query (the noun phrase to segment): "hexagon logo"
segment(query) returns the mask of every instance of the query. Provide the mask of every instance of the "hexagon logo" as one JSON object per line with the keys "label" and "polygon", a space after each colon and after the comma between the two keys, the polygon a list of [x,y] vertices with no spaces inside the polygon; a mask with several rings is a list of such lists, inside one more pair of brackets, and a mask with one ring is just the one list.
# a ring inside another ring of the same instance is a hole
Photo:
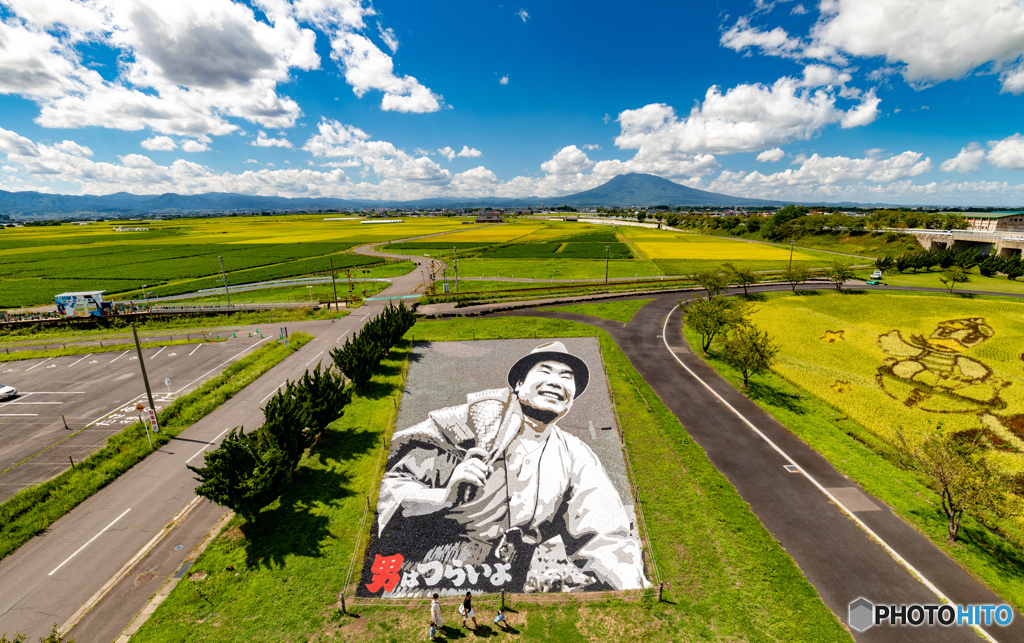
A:
{"label": "hexagon logo", "polygon": [[873,616],[874,614],[873,603],[862,597],[852,601],[849,605],[848,621],[850,626],[860,632],[864,631],[873,625]]}

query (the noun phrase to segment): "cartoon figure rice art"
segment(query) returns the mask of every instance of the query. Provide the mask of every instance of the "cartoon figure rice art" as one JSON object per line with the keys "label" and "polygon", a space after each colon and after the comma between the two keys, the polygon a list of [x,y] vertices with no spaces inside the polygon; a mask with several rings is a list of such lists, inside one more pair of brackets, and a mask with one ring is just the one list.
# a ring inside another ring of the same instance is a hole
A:
{"label": "cartoon figure rice art", "polygon": [[995,413],[1006,408],[1007,404],[1001,394],[1013,383],[998,376],[983,362],[963,354],[995,336],[995,332],[982,317],[943,320],[930,335],[916,334],[906,340],[898,329],[878,337],[878,345],[888,356],[877,370],[876,380],[885,393],[908,407],[932,413],[976,415],[984,432],[1006,435],[1006,427]]}

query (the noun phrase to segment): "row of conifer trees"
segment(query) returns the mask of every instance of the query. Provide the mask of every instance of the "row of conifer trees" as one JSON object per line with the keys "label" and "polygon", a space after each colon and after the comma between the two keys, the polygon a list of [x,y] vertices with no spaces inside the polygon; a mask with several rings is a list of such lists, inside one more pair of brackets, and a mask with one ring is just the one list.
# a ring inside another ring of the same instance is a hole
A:
{"label": "row of conifer trees", "polygon": [[396,306],[390,305],[379,315],[369,322],[357,333],[346,341],[340,349],[333,349],[330,354],[334,362],[342,373],[358,387],[367,383],[379,366],[380,362],[415,323],[415,313],[401,302]]}
{"label": "row of conifer trees", "polygon": [[218,448],[205,454],[204,467],[189,467],[201,482],[195,493],[233,510],[255,525],[261,510],[282,495],[303,454],[326,430],[329,424],[341,416],[352,395],[345,381],[346,377],[358,386],[367,382],[388,352],[412,326],[415,320],[413,311],[401,304],[385,309],[341,348],[332,351],[332,356],[343,376],[319,365],[311,372],[307,372],[296,382],[287,381],[268,401],[264,409],[264,424],[256,430],[246,433],[238,426],[228,433]]}

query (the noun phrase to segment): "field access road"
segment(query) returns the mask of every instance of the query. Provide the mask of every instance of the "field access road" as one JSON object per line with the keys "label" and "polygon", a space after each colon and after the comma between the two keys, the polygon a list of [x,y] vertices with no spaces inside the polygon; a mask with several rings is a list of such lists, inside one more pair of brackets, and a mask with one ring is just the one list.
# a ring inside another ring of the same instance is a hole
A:
{"label": "field access road", "polygon": [[34,638],[48,632],[54,623],[83,643],[112,640],[108,634],[120,632],[149,601],[157,587],[167,578],[167,569],[179,569],[191,552],[189,534],[206,533],[225,512],[209,508],[190,511],[177,522],[174,518],[196,500],[195,479],[185,464],[200,465],[203,453],[215,447],[230,428],[241,425],[251,430],[262,424],[261,406],[287,380],[295,380],[319,362],[330,363],[329,351],[383,310],[388,298],[407,295],[421,282],[418,271],[395,279],[391,288],[340,320],[288,323],[289,332],[303,330],[316,338],[157,451],[0,562],[0,633],[20,631]]}
{"label": "field access road", "polygon": [[[521,310],[501,314],[560,318],[583,322],[606,330],[714,464],[728,478],[759,519],[794,560],[834,614],[846,625],[849,603],[862,596],[876,604],[939,604],[938,592],[956,604],[1003,604],[1001,600],[876,498],[871,497],[832,467],[825,459],[725,381],[690,350],[682,336],[677,298],[695,296],[693,292],[661,295],[641,309],[628,324],[567,313]],[[979,640],[979,635],[968,627],[879,627],[852,633],[857,642],[905,641],[938,642]],[[985,628],[994,641],[1024,641],[1024,619],[1016,611],[1011,626]],[[760,292],[789,286],[758,287]]]}
{"label": "field access road", "polygon": [[[140,418],[135,406],[141,401],[148,407],[136,350],[130,350],[0,363],[0,382],[17,387],[19,394],[15,399],[0,403],[0,502],[26,487],[50,479],[70,466],[70,458],[78,462],[105,445],[106,439]],[[243,336],[219,342],[188,344],[142,349],[157,410],[164,408],[180,396],[194,389],[268,339]]]}

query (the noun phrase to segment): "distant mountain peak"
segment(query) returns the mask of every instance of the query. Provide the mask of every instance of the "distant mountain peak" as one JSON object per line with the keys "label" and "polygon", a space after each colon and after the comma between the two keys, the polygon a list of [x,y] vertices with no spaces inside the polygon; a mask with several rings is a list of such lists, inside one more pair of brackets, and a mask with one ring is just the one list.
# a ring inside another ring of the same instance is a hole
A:
{"label": "distant mountain peak", "polygon": [[630,173],[616,176],[600,186],[589,190],[557,199],[560,204],[571,205],[615,206],[619,207],[638,206],[644,207],[660,205],[679,206],[746,206],[783,205],[783,202],[736,197],[700,190],[681,185],[668,179],[649,174]]}

